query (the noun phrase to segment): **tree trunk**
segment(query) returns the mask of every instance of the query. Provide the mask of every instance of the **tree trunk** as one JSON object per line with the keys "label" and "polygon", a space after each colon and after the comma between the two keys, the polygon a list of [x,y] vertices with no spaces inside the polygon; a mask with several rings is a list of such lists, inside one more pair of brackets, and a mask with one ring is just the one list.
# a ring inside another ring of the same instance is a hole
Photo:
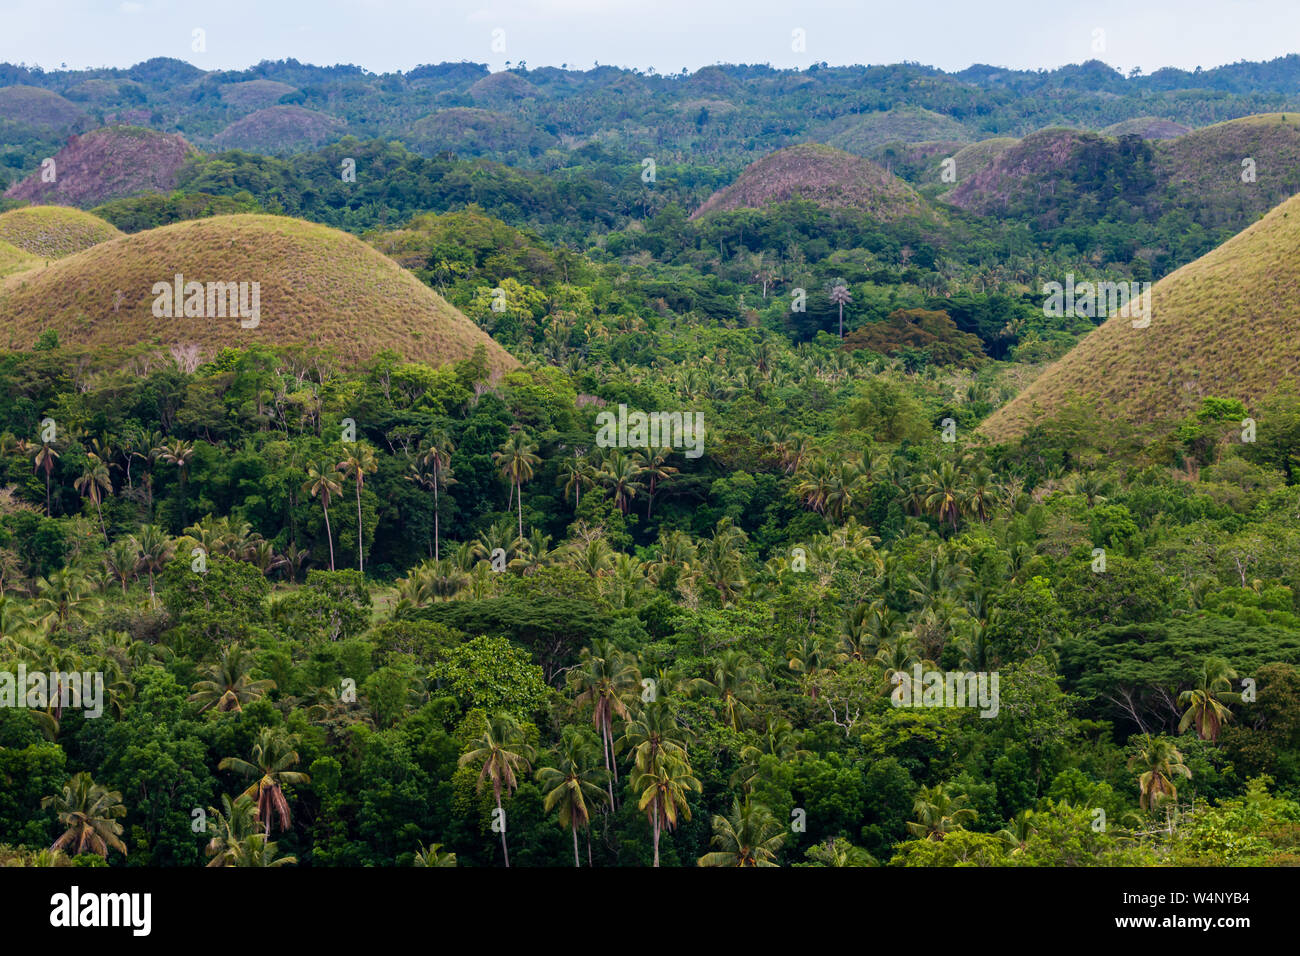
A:
{"label": "tree trunk", "polygon": [[506,868],[510,867],[506,837],[506,831],[505,816],[499,794],[496,801],[498,812],[498,818],[501,828],[501,839],[503,851],[503,855]]}
{"label": "tree trunk", "polygon": [[334,554],[332,544],[332,533],[328,516],[328,510],[327,506],[323,506],[324,515],[327,528],[327,539],[329,544],[330,564],[330,569],[332,573],[335,569]]}
{"label": "tree trunk", "polygon": [[575,868],[580,868],[580,860],[578,850],[578,840],[576,824],[576,820],[571,820],[571,827],[573,838],[574,855],[575,863]]}
{"label": "tree trunk", "polygon": [[358,480],[357,489],[358,540],[358,549],[359,571],[364,573],[363,544],[363,530],[362,517],[361,494],[361,484]]}
{"label": "tree trunk", "polygon": [[658,868],[660,864],[659,848],[660,836],[660,826],[657,800],[654,809],[652,829],[654,850],[653,855],[653,866]]}

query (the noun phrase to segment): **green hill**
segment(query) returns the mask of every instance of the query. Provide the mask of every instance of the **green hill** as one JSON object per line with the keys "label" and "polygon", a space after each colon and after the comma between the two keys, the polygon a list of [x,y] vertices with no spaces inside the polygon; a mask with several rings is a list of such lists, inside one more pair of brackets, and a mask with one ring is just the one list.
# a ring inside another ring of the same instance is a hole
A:
{"label": "green hill", "polygon": [[29,206],[15,209],[0,215],[0,239],[33,256],[48,259],[62,258],[79,252],[122,235],[113,225],[89,213],[61,206]]}

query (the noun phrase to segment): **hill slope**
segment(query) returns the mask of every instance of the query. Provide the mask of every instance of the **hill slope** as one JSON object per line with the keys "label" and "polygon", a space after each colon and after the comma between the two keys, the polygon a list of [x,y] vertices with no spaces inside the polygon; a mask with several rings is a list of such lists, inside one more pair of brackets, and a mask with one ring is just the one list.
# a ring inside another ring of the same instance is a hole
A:
{"label": "hill slope", "polygon": [[40,170],[6,190],[5,197],[34,202],[73,205],[96,205],[109,200],[147,192],[169,192],[176,187],[181,166],[195,150],[182,137],[139,127],[122,126],[103,129],[74,137],[54,156],[55,182],[43,182]]}
{"label": "hill slope", "polygon": [[68,129],[86,118],[86,114],[76,105],[53,91],[31,86],[16,85],[0,88],[0,120],[7,120],[20,126],[49,131]]}
{"label": "hill slope", "polygon": [[0,239],[33,256],[46,259],[62,258],[123,235],[120,231],[109,223],[89,213],[61,206],[30,206],[11,210],[0,215]]}
{"label": "hill slope", "polygon": [[[516,366],[516,361],[456,309],[385,256],[344,232],[286,217],[243,214],[190,221],[127,236],[93,248],[33,274],[12,276],[0,290],[0,346],[28,348],[45,328],[55,328],[63,343],[118,347],[142,344],[194,346],[208,354],[229,346],[309,344],[332,348],[347,361],[357,361],[390,347],[410,359],[436,365],[470,357],[476,345],[483,345],[494,373]],[[242,328],[239,318],[154,317],[154,283],[171,283],[178,272],[189,282],[259,282],[261,319],[255,328]]]}
{"label": "hill slope", "polygon": [[264,150],[270,152],[282,152],[305,149],[317,146],[341,134],[345,125],[341,120],[327,114],[293,105],[278,105],[256,111],[232,123],[213,138],[214,144],[223,149]]}
{"label": "hill slope", "polygon": [[924,213],[927,208],[919,195],[907,184],[870,161],[827,145],[805,144],[780,150],[748,166],[732,184],[715,193],[692,214],[692,219],[717,211],[754,208],[795,199],[809,200],[826,207],[858,209],[886,221]]}
{"label": "hill slope", "polygon": [[7,242],[0,241],[0,279],[13,273],[36,267],[41,264],[42,260],[18,248]]}
{"label": "hill slope", "polygon": [[1009,440],[1077,398],[1113,417],[1137,423],[1162,422],[1177,418],[1195,408],[1208,394],[1253,402],[1300,373],[1300,309],[1292,301],[1300,276],[1300,199],[1297,195],[1212,252],[1166,277],[1153,287],[1151,324],[1146,328],[1133,328],[1132,320],[1114,315],[1046,370],[1027,389],[984,421],[979,430],[994,440]]}

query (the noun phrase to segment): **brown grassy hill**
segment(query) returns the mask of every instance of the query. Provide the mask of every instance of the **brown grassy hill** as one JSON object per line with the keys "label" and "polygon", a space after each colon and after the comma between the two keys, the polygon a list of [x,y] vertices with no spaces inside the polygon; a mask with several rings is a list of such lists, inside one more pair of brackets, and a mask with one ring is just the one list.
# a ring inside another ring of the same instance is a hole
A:
{"label": "brown grassy hill", "polygon": [[[437,365],[469,357],[481,344],[495,373],[517,365],[514,359],[456,309],[385,256],[354,237],[334,229],[285,217],[243,214],[188,221],[119,238],[35,272],[13,275],[0,286],[0,347],[26,348],[47,328],[56,330],[62,343],[102,347],[189,346],[206,355],[228,346],[309,344],[333,349],[346,361],[359,361],[383,349],[394,349],[407,358]],[[187,282],[260,282],[260,322],[256,328],[241,328],[239,318],[154,317],[154,283],[171,281],[180,272]]]}
{"label": "brown grassy hill", "polygon": [[341,135],[345,125],[341,120],[323,113],[292,105],[279,105],[256,111],[232,123],[214,137],[213,142],[220,148],[275,152],[309,149]]}
{"label": "brown grassy hill", "polygon": [[810,200],[826,207],[862,210],[881,220],[890,221],[910,215],[922,215],[928,212],[923,200],[911,187],[870,161],[827,145],[805,144],[780,150],[748,166],[733,183],[711,196],[690,218],[697,218],[712,212],[748,208],[761,208],[766,205],[796,199]]}
{"label": "brown grassy hill", "polygon": [[1156,140],[1174,139],[1191,132],[1191,128],[1170,120],[1149,116],[1129,119],[1112,125],[1100,131],[1103,135],[1114,137],[1125,135],[1138,135],[1145,139]]}
{"label": "brown grassy hill", "polygon": [[987,214],[996,213],[1004,208],[1010,198],[1029,188],[1036,188],[1043,179],[1058,175],[1068,168],[1076,149],[1090,138],[1096,139],[1098,135],[1070,129],[1052,128],[1033,133],[997,153],[987,166],[966,178],[958,167],[958,185],[945,196],[948,202],[971,211]]}
{"label": "brown grassy hill", "polygon": [[43,264],[43,260],[26,252],[7,242],[0,241],[0,279],[17,272],[37,267]]}
{"label": "brown grassy hill", "polygon": [[1300,281],[1300,199],[1297,195],[1213,251],[1164,278],[1154,286],[1151,322],[1148,328],[1133,328],[1132,319],[1112,316],[983,423],[979,431],[996,440],[1007,440],[1078,399],[1112,417],[1136,423],[1164,422],[1183,416],[1208,396],[1236,398],[1250,404],[1300,374],[1300,309],[1293,296]]}
{"label": "brown grassy hill", "polygon": [[180,169],[186,159],[197,151],[180,136],[138,127],[111,127],[72,137],[54,157],[56,176],[55,182],[43,182],[40,170],[6,190],[5,196],[30,202],[83,206],[97,205],[106,201],[147,192],[170,192],[176,187]]}
{"label": "brown grassy hill", "polygon": [[87,119],[86,115],[78,106],[54,92],[38,87],[16,85],[0,88],[0,120],[7,120],[20,125],[48,131],[68,129]]}
{"label": "brown grassy hill", "polygon": [[836,120],[822,135],[825,142],[847,151],[862,154],[869,154],[874,147],[893,142],[914,143],[928,141],[970,142],[972,135],[962,124],[944,115],[920,108],[896,108],[891,110],[843,117]]}
{"label": "brown grassy hill", "polygon": [[297,92],[297,88],[282,82],[262,78],[225,84],[220,87],[220,94],[223,101],[237,107],[253,109],[259,109],[276,105],[280,98],[288,94]]}
{"label": "brown grassy hill", "polygon": [[89,213],[63,206],[30,206],[11,210],[0,215],[0,239],[33,256],[43,259],[56,259],[66,257],[121,236],[121,232],[109,223]]}

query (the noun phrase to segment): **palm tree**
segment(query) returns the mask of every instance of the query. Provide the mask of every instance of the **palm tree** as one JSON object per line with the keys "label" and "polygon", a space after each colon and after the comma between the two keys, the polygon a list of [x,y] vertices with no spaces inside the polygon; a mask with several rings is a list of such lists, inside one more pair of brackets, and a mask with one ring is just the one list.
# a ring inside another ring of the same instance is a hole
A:
{"label": "palm tree", "polygon": [[642,472],[641,461],[643,460],[639,454],[625,455],[616,448],[608,457],[599,474],[601,482],[609,487],[616,505],[625,516],[628,512],[633,498],[643,487],[639,479]]}
{"label": "palm tree", "polygon": [[51,517],[50,488],[51,475],[55,465],[60,456],[57,450],[52,442],[44,442],[34,450],[34,468],[37,473],[44,472],[46,488],[46,509],[47,517]]}
{"label": "palm tree", "polygon": [[74,480],[74,488],[85,497],[89,497],[95,505],[101,525],[101,529],[106,543],[108,539],[103,519],[101,502],[104,494],[112,494],[111,478],[107,467],[103,460],[93,453],[87,453],[87,463],[81,475]]}
{"label": "palm tree", "polygon": [[592,468],[579,450],[575,448],[573,456],[562,459],[560,463],[557,478],[557,484],[563,485],[563,491],[566,501],[571,492],[575,502],[575,513],[580,504],[580,497],[582,489],[592,487],[594,480]]}
{"label": "palm tree", "polygon": [[454,852],[444,851],[441,843],[431,843],[427,846],[421,846],[415,854],[413,865],[417,867],[438,868],[449,868],[457,866],[457,857]]}
{"label": "palm tree", "polygon": [[745,653],[734,648],[723,651],[715,664],[712,681],[704,681],[702,686],[707,687],[720,698],[728,725],[734,730],[739,730],[742,715],[747,716],[752,713],[750,705],[758,701],[758,687],[757,678],[762,674],[762,666],[750,660]]}
{"label": "palm tree", "polygon": [[272,868],[297,864],[298,860],[293,856],[279,856],[278,844],[262,834],[252,833],[230,848],[223,865],[235,867],[267,867]]}
{"label": "palm tree", "polygon": [[1183,755],[1171,741],[1144,734],[1138,745],[1138,752],[1127,761],[1130,769],[1136,766],[1144,768],[1138,779],[1140,794],[1140,805],[1142,809],[1149,809],[1166,800],[1176,800],[1177,794],[1172,778],[1176,775],[1191,779],[1191,771],[1183,762]]}
{"label": "palm tree", "polygon": [[140,569],[148,574],[151,606],[156,606],[155,583],[155,574],[162,572],[172,558],[174,546],[166,532],[157,525],[142,525],[138,533],[131,539],[137,551]]}
{"label": "palm tree", "polygon": [[42,809],[53,807],[56,811],[58,822],[66,827],[65,831],[51,846],[51,850],[67,850],[72,856],[93,852],[106,859],[110,847],[127,856],[127,848],[120,838],[124,828],[116,819],[125,815],[127,810],[118,791],[109,791],[94,782],[88,772],[83,771],[73,776],[63,787],[61,794],[44,797],[41,802]]}
{"label": "palm tree", "polygon": [[502,789],[508,797],[518,786],[518,774],[529,771],[531,749],[525,742],[523,732],[513,717],[503,712],[490,720],[482,735],[472,745],[472,749],[459,758],[458,766],[477,765],[481,767],[476,787],[480,792],[485,781],[490,779],[497,810],[505,867],[510,867],[506,837],[505,815],[502,805]]}
{"label": "palm tree", "polygon": [[1014,816],[1007,827],[999,831],[997,835],[1001,838],[1008,847],[1013,855],[1023,852],[1032,836],[1037,830],[1037,825],[1033,820],[1035,811],[1026,809],[1021,811]]}
{"label": "palm tree", "polygon": [[362,443],[352,443],[345,450],[345,457],[336,465],[336,469],[343,474],[345,480],[355,480],[358,524],[358,570],[364,573],[364,535],[363,530],[361,496],[366,474],[372,474],[377,471],[378,463],[373,449]]}
{"label": "palm tree", "polygon": [[701,782],[694,777],[688,762],[684,757],[674,757],[664,754],[647,768],[635,768],[631,780],[632,787],[639,794],[638,809],[646,813],[652,829],[653,849],[653,867],[660,866],[659,844],[662,831],[675,829],[679,818],[690,821],[691,815],[686,795],[691,791],[702,792]]}
{"label": "palm tree", "polygon": [[747,800],[742,804],[737,797],[733,800],[731,816],[714,815],[712,822],[713,830],[711,845],[718,849],[700,857],[696,865],[703,867],[777,867],[776,856],[788,833],[776,820],[768,808]]}
{"label": "palm tree", "polygon": [[439,546],[440,530],[439,526],[440,516],[439,497],[440,489],[455,483],[450,465],[450,459],[455,450],[454,444],[445,434],[436,433],[417,451],[415,462],[410,466],[412,473],[408,478],[419,486],[432,491],[434,496],[435,528],[433,557],[435,561],[440,559],[440,550]]}
{"label": "palm tree", "polygon": [[289,805],[282,786],[310,783],[310,775],[288,769],[299,763],[299,755],[293,748],[293,739],[280,728],[262,727],[252,749],[251,760],[234,757],[224,758],[219,764],[219,770],[230,770],[246,778],[256,778],[243,794],[256,801],[256,820],[264,826],[264,835],[268,840],[273,817],[278,817],[280,830],[286,830],[292,824]]}
{"label": "palm tree", "polygon": [[1242,695],[1231,691],[1231,682],[1238,675],[1225,659],[1218,657],[1209,657],[1203,664],[1197,685],[1193,688],[1182,692],[1178,697],[1179,704],[1187,707],[1178,727],[1180,734],[1194,724],[1200,739],[1216,742],[1223,724],[1232,717],[1225,703],[1239,703]]}
{"label": "palm tree", "polygon": [[501,474],[512,484],[512,494],[518,496],[519,520],[519,537],[523,538],[522,519],[522,496],[521,487],[523,483],[532,479],[534,475],[533,467],[541,462],[540,457],[535,454],[537,446],[529,441],[521,430],[512,434],[497,452],[493,453],[493,460],[498,464]]}
{"label": "palm tree", "polygon": [[686,743],[669,702],[657,696],[653,701],[648,702],[635,717],[626,723],[620,742],[632,753],[634,765],[646,771],[664,758],[677,759],[687,757]]}
{"label": "palm tree", "polygon": [[596,639],[590,647],[583,649],[578,667],[570,673],[570,684],[579,691],[575,702],[580,706],[590,702],[593,706],[593,723],[601,735],[604,766],[611,776],[608,792],[611,810],[615,805],[612,783],[618,780],[617,765],[614,759],[615,743],[613,735],[613,721],[616,716],[626,718],[628,713],[625,699],[639,683],[640,676],[635,665],[608,640]]}
{"label": "palm tree", "polygon": [[250,681],[248,676],[252,663],[246,651],[239,644],[232,644],[225,649],[219,662],[206,666],[207,678],[192,685],[194,692],[187,698],[191,702],[201,704],[200,713],[214,707],[219,712],[240,712],[244,704],[260,698],[276,686],[275,681],[267,679]]}
{"label": "palm tree", "polygon": [[302,490],[310,493],[311,497],[320,497],[324,513],[328,539],[331,571],[335,570],[334,554],[332,543],[332,531],[330,527],[328,508],[332,496],[341,494],[341,484],[332,478],[330,469],[323,464],[313,463],[308,466],[308,480],[302,485]]}
{"label": "palm tree", "polygon": [[964,497],[960,487],[962,476],[958,468],[950,461],[943,461],[938,468],[932,471],[922,480],[923,503],[926,510],[942,525],[945,520],[949,521],[953,530],[957,529],[959,517],[966,507]]}
{"label": "palm tree", "polygon": [[212,819],[207,828],[214,832],[205,849],[206,855],[211,858],[208,867],[220,867],[233,864],[233,859],[237,856],[244,841],[256,831],[256,807],[251,797],[244,795],[237,796],[233,802],[227,794],[222,794],[222,808],[209,807],[207,813]]}
{"label": "palm tree", "polygon": [[829,295],[830,301],[838,306],[839,314],[839,336],[842,342],[844,337],[843,324],[843,319],[844,305],[852,303],[852,296],[847,287],[842,280],[837,280]]}
{"label": "palm tree", "polygon": [[193,441],[175,440],[169,445],[164,445],[154,451],[166,464],[175,465],[178,469],[180,489],[181,513],[181,523],[184,524],[186,507],[185,492],[186,479],[195,450]]}
{"label": "palm tree", "polygon": [[127,591],[127,585],[135,577],[140,566],[140,558],[135,542],[129,538],[119,538],[106,549],[104,555],[104,562],[110,574],[119,581],[124,596]]}
{"label": "palm tree", "polygon": [[641,474],[649,477],[646,484],[647,498],[647,522],[651,517],[654,498],[659,484],[667,481],[680,470],[665,463],[674,450],[666,448],[648,449]]}
{"label": "palm tree", "polygon": [[543,767],[537,770],[536,776],[544,795],[544,809],[548,812],[557,811],[560,825],[571,830],[572,835],[575,867],[580,867],[578,829],[587,829],[590,824],[590,806],[588,801],[592,798],[603,799],[604,791],[601,785],[606,775],[604,769],[596,765],[593,740],[586,736],[589,732],[573,732],[578,728],[567,728],[560,749],[558,767]]}
{"label": "palm tree", "polygon": [[975,810],[966,806],[966,796],[956,791],[951,783],[920,788],[915,798],[913,811],[918,819],[907,823],[908,830],[916,837],[940,842],[947,833],[963,829],[963,824],[974,820],[977,814]]}

